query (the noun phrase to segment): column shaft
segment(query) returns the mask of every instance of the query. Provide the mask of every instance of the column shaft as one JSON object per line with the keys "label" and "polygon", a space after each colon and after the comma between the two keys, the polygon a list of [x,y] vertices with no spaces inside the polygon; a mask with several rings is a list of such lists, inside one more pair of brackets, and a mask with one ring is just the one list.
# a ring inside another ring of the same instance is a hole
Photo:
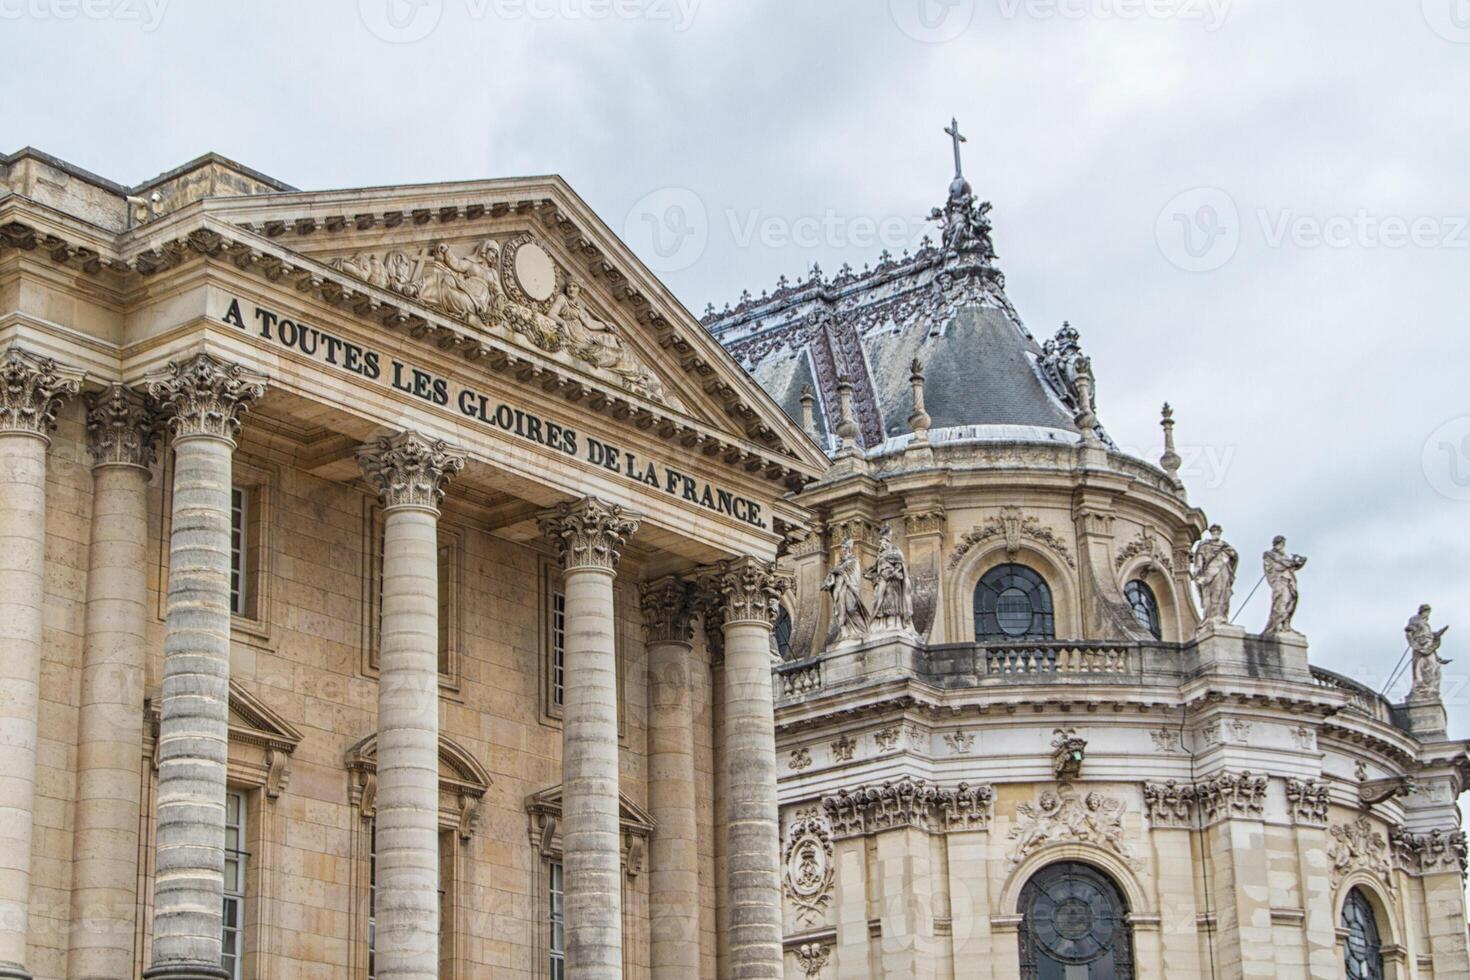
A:
{"label": "column shaft", "polygon": [[392,507],[386,512],[383,549],[378,744],[376,962],[378,976],[384,980],[431,980],[438,975],[439,927],[438,900],[438,634],[437,517],[431,509],[418,507]]}
{"label": "column shaft", "polygon": [[41,654],[42,650],[46,456],[46,438],[34,433],[4,432],[0,434],[0,978],[30,976],[25,972],[33,831]]}
{"label": "column shaft", "polygon": [[692,980],[700,969],[699,918],[698,836],[694,758],[694,715],[689,614],[686,587],[675,579],[644,588],[643,605],[648,638],[649,706],[649,802],[657,829],[650,847],[650,900],[652,977],[656,980]]}
{"label": "column shaft", "polygon": [[73,852],[72,923],[69,976],[82,980],[123,977],[132,971],[140,804],[145,652],[146,578],[140,572],[146,563],[148,470],[133,465],[108,465],[94,469],[92,525],[85,620],[86,629],[79,718],[76,824]]}

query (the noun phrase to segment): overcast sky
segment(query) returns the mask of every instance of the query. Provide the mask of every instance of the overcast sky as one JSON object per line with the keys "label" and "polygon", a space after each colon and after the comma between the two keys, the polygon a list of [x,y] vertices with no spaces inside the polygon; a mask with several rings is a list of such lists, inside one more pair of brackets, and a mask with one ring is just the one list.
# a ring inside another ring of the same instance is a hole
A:
{"label": "overcast sky", "polygon": [[[30,144],[129,185],[212,149],[305,189],[559,172],[696,313],[820,264],[829,273],[915,242],[951,177],[950,116],[966,134],[965,173],[994,208],[995,240],[1013,301],[1038,336],[1070,319],[1095,361],[1101,417],[1118,443],[1157,459],[1159,403],[1173,402],[1191,495],[1243,555],[1237,598],[1251,590],[1273,533],[1309,557],[1299,618],[1317,663],[1381,685],[1404,649],[1402,625],[1422,600],[1448,625],[1446,691],[1455,733],[1470,737],[1470,553],[1470,232],[1466,174],[1470,140],[1470,0],[374,0],[317,3],[205,0],[0,0],[0,150]],[[1240,616],[1254,630],[1266,619],[1264,587]]]}

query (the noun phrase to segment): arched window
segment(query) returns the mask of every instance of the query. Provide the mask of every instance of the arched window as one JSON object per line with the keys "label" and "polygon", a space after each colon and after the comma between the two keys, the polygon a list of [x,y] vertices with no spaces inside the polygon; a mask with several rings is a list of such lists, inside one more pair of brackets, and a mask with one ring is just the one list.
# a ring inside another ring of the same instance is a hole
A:
{"label": "arched window", "polygon": [[1345,944],[1345,968],[1347,980],[1383,980],[1384,974],[1380,935],[1374,911],[1366,896],[1356,887],[1351,890],[1346,898],[1342,914],[1342,926],[1346,933]]}
{"label": "arched window", "polygon": [[1024,565],[1004,564],[992,568],[983,575],[974,592],[974,615],[976,639],[981,642],[1029,639],[1051,639],[1055,635],[1052,599],[1049,588],[1039,574]]}
{"label": "arched window", "polygon": [[773,629],[773,637],[778,653],[783,661],[790,659],[792,630],[792,622],[788,612],[783,606],[779,611]]}
{"label": "arched window", "polygon": [[1112,880],[1092,866],[1065,861],[1042,869],[1027,882],[1021,893],[1019,910],[1023,918],[1019,934],[1022,980],[1131,980],[1135,977],[1131,928],[1126,919],[1128,910],[1122,894]]}
{"label": "arched window", "polygon": [[1161,639],[1161,629],[1158,603],[1153,591],[1146,583],[1140,580],[1131,580],[1125,586],[1124,595],[1131,607],[1135,619],[1156,639]]}

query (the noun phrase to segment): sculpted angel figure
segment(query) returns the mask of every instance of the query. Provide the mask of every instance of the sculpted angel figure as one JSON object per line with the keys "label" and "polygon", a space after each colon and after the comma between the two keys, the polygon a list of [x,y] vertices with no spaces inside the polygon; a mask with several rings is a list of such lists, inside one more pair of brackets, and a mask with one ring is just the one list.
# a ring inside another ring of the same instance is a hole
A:
{"label": "sculpted angel figure", "polygon": [[1191,573],[1199,590],[1205,622],[1224,625],[1231,615],[1229,609],[1239,558],[1237,551],[1222,539],[1222,527],[1214,525],[1209,528],[1210,537],[1198,543],[1193,558]]}
{"label": "sculpted angel figure", "polygon": [[868,634],[870,627],[870,614],[862,595],[862,575],[859,561],[854,552],[851,536],[842,539],[838,560],[825,580],[821,588],[831,596],[834,633],[838,642],[862,639]]}
{"label": "sculpted angel figure", "polygon": [[1406,637],[1412,653],[1412,684],[1410,699],[1438,700],[1440,696],[1441,678],[1441,667],[1452,662],[1439,656],[1439,649],[1447,626],[1435,631],[1430,623],[1431,606],[1424,604],[1408,622],[1405,628]]}
{"label": "sculpted angel figure", "polygon": [[1270,586],[1272,595],[1269,620],[1265,630],[1266,634],[1293,633],[1292,620],[1298,604],[1299,594],[1296,573],[1307,564],[1307,559],[1300,555],[1287,554],[1286,549],[1286,537],[1278,535],[1273,540],[1273,548],[1263,554],[1263,564],[1265,577]]}
{"label": "sculpted angel figure", "polygon": [[913,600],[911,583],[902,551],[892,541],[890,528],[886,524],[881,528],[879,551],[874,564],[865,575],[873,583],[872,626],[875,631],[913,632]]}

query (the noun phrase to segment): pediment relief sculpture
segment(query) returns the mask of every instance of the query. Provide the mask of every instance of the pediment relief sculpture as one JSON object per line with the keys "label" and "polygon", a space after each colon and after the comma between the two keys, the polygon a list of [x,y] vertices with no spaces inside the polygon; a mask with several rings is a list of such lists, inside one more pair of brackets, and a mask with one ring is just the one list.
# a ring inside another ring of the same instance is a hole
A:
{"label": "pediment relief sculpture", "polygon": [[1331,868],[1331,879],[1334,887],[1348,874],[1355,870],[1363,870],[1381,879],[1389,889],[1393,889],[1393,864],[1388,840],[1374,826],[1368,818],[1361,817],[1351,823],[1332,826],[1330,832],[1334,842],[1328,852]]}
{"label": "pediment relief sculpture", "polygon": [[615,375],[623,388],[663,404],[668,399],[662,383],[623,339],[617,327],[593,310],[580,284],[559,267],[548,252],[527,233],[503,241],[488,237],[466,248],[438,242],[419,248],[399,248],[378,252],[362,252],[330,259],[330,266],[374,286],[400,294],[442,314],[488,330],[499,329],[546,353],[565,353],[580,364]]}
{"label": "pediment relief sculpture", "polygon": [[1139,862],[1125,836],[1123,820],[1125,805],[1122,800],[1095,792],[1080,795],[1065,785],[1058,791],[1044,790],[1035,804],[1022,803],[1017,806],[1017,822],[1011,826],[1008,837],[1015,842],[1010,855],[1011,863],[1019,863],[1031,854],[1052,843],[1073,841],[1093,844],[1112,852],[1132,867],[1138,866]]}
{"label": "pediment relief sculpture", "polygon": [[[531,842],[543,857],[554,858],[562,854],[562,788],[559,784],[529,795],[525,800]],[[630,879],[635,879],[644,869],[649,840],[657,827],[652,815],[624,794],[619,793],[619,819],[622,841],[622,862],[624,874]]]}

